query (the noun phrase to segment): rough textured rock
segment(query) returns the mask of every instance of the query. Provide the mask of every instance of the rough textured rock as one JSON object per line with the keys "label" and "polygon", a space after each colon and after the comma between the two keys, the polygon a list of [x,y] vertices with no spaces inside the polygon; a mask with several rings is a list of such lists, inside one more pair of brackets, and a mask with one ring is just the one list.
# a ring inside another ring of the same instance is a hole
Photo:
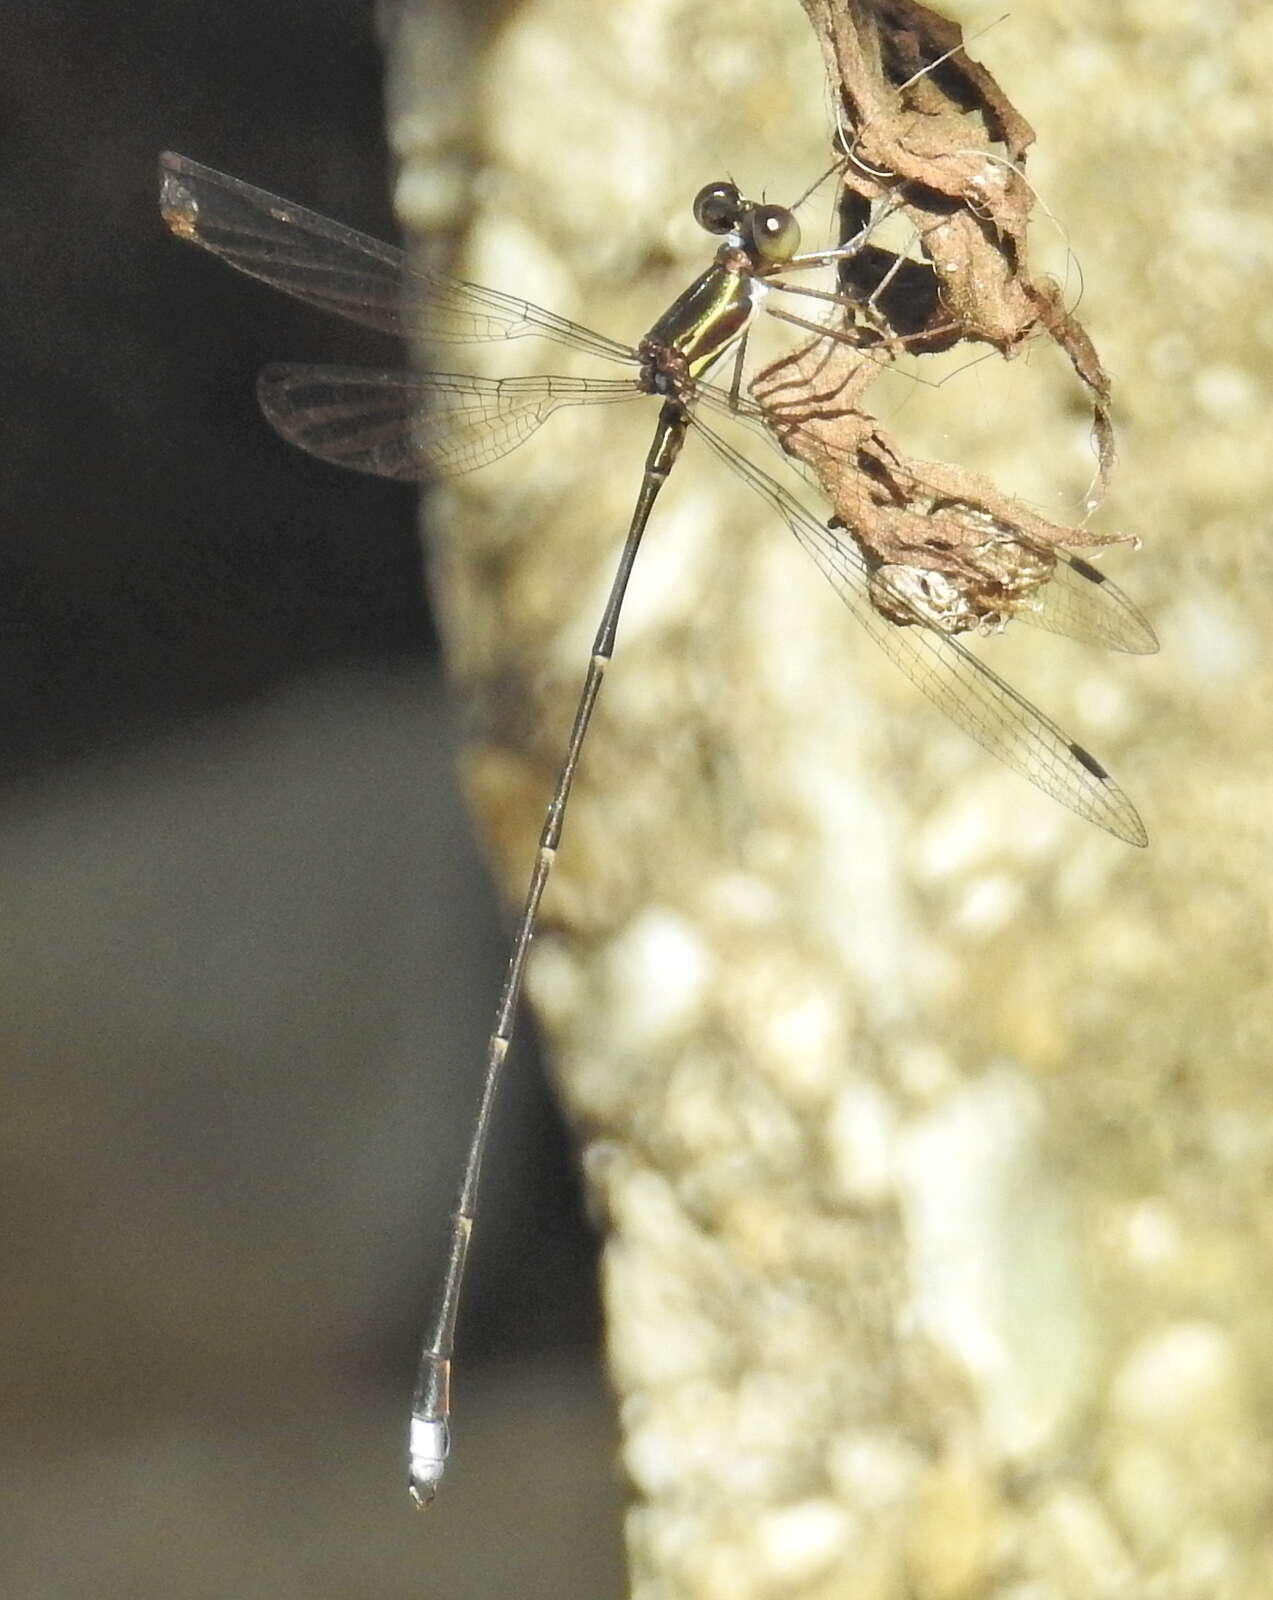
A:
{"label": "rough textured rock", "polygon": [[[1268,589],[1266,585],[1269,111],[1261,82],[1273,21],[1188,1],[1120,8],[1056,2],[1013,16],[975,46],[1037,131],[1028,171],[1083,262],[1084,320],[1113,379],[1122,458],[1103,519],[1146,536],[1143,554],[1107,563],[1157,621],[1165,650],[1148,665],[1033,635],[993,642],[992,661],[1113,765],[1146,814],[1153,845],[1135,853],[1073,820],[981,755],[877,661],[781,527],[691,448],[647,539],[579,783],[531,972],[533,993],[605,1226],[610,1359],[624,1434],[633,1594],[655,1597],[1073,1600],[1129,1595],[1256,1600],[1273,1590],[1267,1364],[1270,1206]],[[539,1],[503,15],[486,43],[466,274],[634,339],[708,255],[687,210],[698,185],[725,173],[780,200],[825,166],[826,104],[818,53],[798,4]],[[510,902],[518,896],[653,418],[569,412],[510,460],[435,498],[432,565],[469,733],[466,781]],[[893,420],[924,454],[967,464],[1065,521],[1091,478],[1088,401],[1063,358],[1044,350],[982,363],[932,390],[901,380]],[[404,210],[434,151],[409,109],[429,94],[429,60],[401,53],[395,92]],[[524,342],[500,354],[500,371],[577,371],[564,355]],[[970,36],[994,8],[950,6]]]}

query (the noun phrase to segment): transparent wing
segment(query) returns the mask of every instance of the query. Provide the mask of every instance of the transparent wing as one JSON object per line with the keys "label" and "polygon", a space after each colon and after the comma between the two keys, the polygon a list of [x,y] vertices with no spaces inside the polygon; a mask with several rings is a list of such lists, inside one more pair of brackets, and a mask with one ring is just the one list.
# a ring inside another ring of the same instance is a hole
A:
{"label": "transparent wing", "polygon": [[1160,648],[1152,626],[1127,595],[1100,570],[1079,556],[1059,554],[1055,571],[1044,586],[1014,613],[1014,618],[1035,627],[1107,649],[1136,654],[1153,654]]}
{"label": "transparent wing", "polygon": [[262,371],[257,384],[258,401],[271,424],[287,441],[330,463],[400,480],[417,480],[441,471],[463,473],[491,463],[517,448],[561,405],[627,402],[639,394],[635,380],[586,379],[566,376],[537,376],[497,380],[460,374],[423,374],[418,376],[332,366],[271,365]]}
{"label": "transparent wing", "polygon": [[[1096,567],[1081,557],[1058,551],[1054,573],[1043,586],[1013,613],[1014,620],[1090,645],[1131,654],[1154,654],[1160,648],[1151,624],[1126,593]],[[698,399],[717,414],[727,416],[763,438],[813,489],[818,490],[816,477],[806,464],[787,454],[765,422],[765,410],[745,397],[733,397],[723,388],[701,383],[697,389]]]}
{"label": "transparent wing", "polygon": [[813,517],[782,487],[750,463],[716,433],[696,418],[694,427],[718,455],[777,511],[850,609],[857,621],[903,672],[941,711],[998,759],[1065,806],[1129,843],[1144,847],[1148,836],[1133,804],[1095,758],[1067,736],[1063,730],[954,639],[920,624],[902,627],[883,618],[869,600],[866,563],[855,545]]}
{"label": "transparent wing", "polygon": [[695,403],[705,405],[716,413],[748,427],[763,437],[795,466],[795,458],[786,456],[773,432],[766,426],[764,408],[745,394],[733,395],[729,389],[699,379],[694,387]]}
{"label": "transparent wing", "polygon": [[435,342],[473,343],[537,336],[608,359],[637,363],[633,349],[522,300],[442,274],[409,267],[402,251],[274,195],[168,151],[160,157],[160,207],[173,233],[214,253],[234,267],[306,303],[381,332],[403,335],[406,316]]}

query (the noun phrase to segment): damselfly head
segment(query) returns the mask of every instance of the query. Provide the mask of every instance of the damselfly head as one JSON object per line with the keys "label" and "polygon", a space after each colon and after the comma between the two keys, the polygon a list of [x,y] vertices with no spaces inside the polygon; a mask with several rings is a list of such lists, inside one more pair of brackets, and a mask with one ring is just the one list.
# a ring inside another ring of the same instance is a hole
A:
{"label": "damselfly head", "polygon": [[744,198],[732,180],[718,180],[701,189],[693,202],[693,213],[696,220],[706,231],[718,235],[734,235],[740,248],[753,258],[758,268],[771,267],[788,261],[800,248],[800,229],[792,211],[782,206],[755,203]]}

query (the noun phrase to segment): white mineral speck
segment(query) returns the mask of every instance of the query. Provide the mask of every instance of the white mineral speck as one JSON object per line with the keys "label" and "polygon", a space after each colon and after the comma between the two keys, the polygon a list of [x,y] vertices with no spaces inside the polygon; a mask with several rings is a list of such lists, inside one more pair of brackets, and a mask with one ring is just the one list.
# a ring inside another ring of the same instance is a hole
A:
{"label": "white mineral speck", "polygon": [[1000,930],[1015,914],[1021,903],[1023,892],[1023,885],[1001,874],[989,874],[975,879],[966,885],[962,898],[955,912],[956,921],[961,930],[972,935],[986,937]]}
{"label": "white mineral speck", "polygon": [[846,1434],[834,1440],[828,1448],[827,1469],[831,1482],[841,1497],[868,1515],[874,1511],[886,1511],[903,1507],[924,1467],[923,1456],[914,1446],[882,1430],[878,1433],[862,1430]]}
{"label": "white mineral speck", "polygon": [[1222,1329],[1208,1322],[1179,1322],[1152,1335],[1137,1346],[1123,1364],[1114,1384],[1114,1404],[1124,1418],[1165,1431],[1184,1426],[1231,1408],[1236,1372],[1232,1341]]}
{"label": "white mineral speck", "polygon": [[1133,1206],[1126,1219],[1125,1234],[1128,1256],[1135,1265],[1142,1268],[1157,1268],[1169,1262],[1179,1254],[1181,1240],[1178,1222],[1168,1205],[1159,1200],[1145,1200]]}
{"label": "white mineral speck", "polygon": [[651,1043],[689,1024],[703,995],[708,969],[708,955],[694,925],[686,918],[666,907],[653,907],[636,918],[614,941],[608,954],[607,977],[617,1005],[621,1007],[621,1020],[616,1021],[616,1031],[629,1043]]}
{"label": "white mineral speck", "polygon": [[1238,368],[1224,365],[1217,365],[1201,369],[1193,378],[1193,392],[1200,409],[1214,421],[1231,422],[1238,416],[1261,405],[1255,384],[1250,374]]}
{"label": "white mineral speck", "polygon": [[756,1524],[755,1535],[761,1558],[772,1577],[786,1585],[809,1582],[833,1563],[847,1563],[856,1525],[850,1513],[830,1499],[814,1499],[766,1513]]}
{"label": "white mineral speck", "polygon": [[843,1020],[837,996],[825,986],[794,980],[785,994],[766,1009],[766,1015],[759,1021],[758,1031],[765,1053],[768,1073],[783,1084],[786,1092],[805,1104],[823,1101],[832,1085],[838,1081],[843,1039]]}
{"label": "white mineral speck", "polygon": [[890,1195],[893,1187],[895,1143],[898,1118],[895,1106],[878,1084],[858,1076],[845,1085],[832,1104],[826,1135],[832,1170],[843,1197],[851,1203],[868,1205],[879,1203]]}

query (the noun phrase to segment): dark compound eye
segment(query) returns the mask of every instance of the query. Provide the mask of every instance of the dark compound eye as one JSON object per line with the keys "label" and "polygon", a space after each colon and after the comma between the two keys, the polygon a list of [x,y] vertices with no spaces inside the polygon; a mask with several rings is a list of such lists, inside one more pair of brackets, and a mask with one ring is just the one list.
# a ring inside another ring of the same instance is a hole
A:
{"label": "dark compound eye", "polygon": [[738,225],[742,212],[742,203],[738,189],[732,182],[718,181],[707,185],[698,192],[693,204],[693,215],[700,226],[710,233],[721,235],[730,232]]}
{"label": "dark compound eye", "polygon": [[752,245],[757,255],[768,263],[788,261],[798,250],[801,238],[799,226],[792,212],[783,206],[763,205],[753,209],[750,215],[749,224]]}

